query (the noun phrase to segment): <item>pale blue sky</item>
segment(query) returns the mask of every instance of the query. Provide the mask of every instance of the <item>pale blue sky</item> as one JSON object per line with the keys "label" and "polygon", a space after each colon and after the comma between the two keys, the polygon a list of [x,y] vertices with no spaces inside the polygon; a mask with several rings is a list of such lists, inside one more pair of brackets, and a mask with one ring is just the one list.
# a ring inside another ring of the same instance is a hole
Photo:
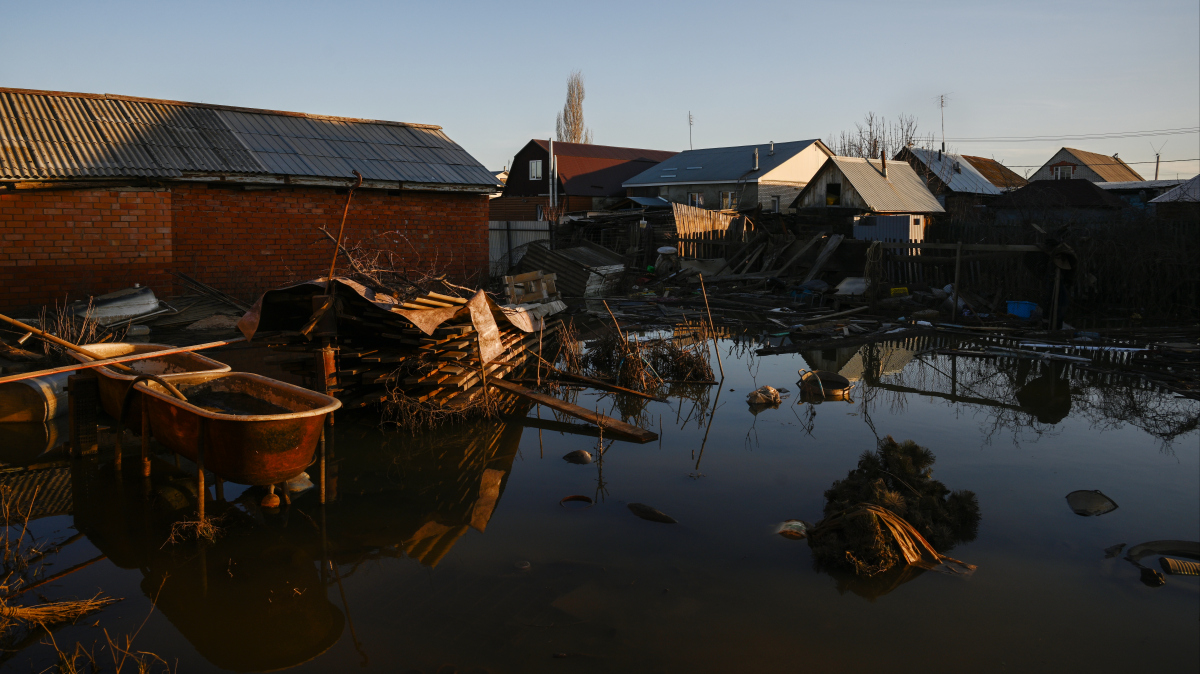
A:
{"label": "pale blue sky", "polygon": [[[583,70],[588,88],[584,114],[597,143],[660,149],[687,149],[687,111],[694,113],[696,148],[823,137],[849,128],[867,112],[916,115],[925,131],[938,130],[937,94],[950,93],[945,125],[947,138],[1089,134],[1200,126],[1200,2],[1184,1],[894,2],[351,2],[37,2],[0,0],[0,86],[118,94],[436,124],[490,168],[500,168],[529,138],[550,136],[571,69]],[[953,150],[994,157],[1014,166],[1039,165],[1063,144],[1134,161],[1153,161],[1150,143],[1165,145],[1163,159],[1200,159],[1200,134],[1164,137],[1017,143],[948,143]],[[1195,175],[1200,161],[1164,164],[1162,177]],[[1143,177],[1153,177],[1153,165],[1136,164]]]}

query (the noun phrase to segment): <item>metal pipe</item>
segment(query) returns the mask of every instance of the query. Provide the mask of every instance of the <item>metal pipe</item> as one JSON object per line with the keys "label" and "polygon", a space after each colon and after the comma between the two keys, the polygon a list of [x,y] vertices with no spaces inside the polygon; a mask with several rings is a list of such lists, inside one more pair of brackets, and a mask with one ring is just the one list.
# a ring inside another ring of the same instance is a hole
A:
{"label": "metal pipe", "polygon": [[330,293],[335,268],[338,255],[341,250],[345,223],[348,213],[349,206],[355,190],[361,186],[363,181],[363,176],[356,170],[351,170],[357,179],[356,184],[352,187],[349,190],[333,255],[326,286],[326,294]]}
{"label": "metal pipe", "polygon": [[72,372],[123,363],[156,358],[168,355],[203,350],[248,341],[245,337],[219,341],[184,347],[179,347],[106,359],[95,359],[89,362],[0,377],[0,384],[57,374],[67,372]]}
{"label": "metal pipe", "polygon": [[952,304],[952,317],[957,317],[959,312],[959,290],[962,254],[963,245],[960,240],[957,244],[955,260],[955,271]]}

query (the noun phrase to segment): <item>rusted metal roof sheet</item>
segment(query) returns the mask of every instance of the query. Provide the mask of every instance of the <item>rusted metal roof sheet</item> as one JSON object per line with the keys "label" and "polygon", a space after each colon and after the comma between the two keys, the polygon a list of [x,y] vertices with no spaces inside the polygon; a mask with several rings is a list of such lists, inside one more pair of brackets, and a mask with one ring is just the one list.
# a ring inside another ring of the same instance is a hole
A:
{"label": "rusted metal roof sheet", "polygon": [[0,89],[0,180],[48,180],[87,177],[180,177],[187,173],[254,174],[346,178],[356,169],[368,180],[483,186],[499,185],[494,175],[435,126],[334,117],[118,96]]}
{"label": "rusted metal roof sheet", "polygon": [[882,163],[878,160],[836,156],[829,159],[842,173],[861,197],[871,211],[882,213],[939,213],[945,211],[924,182],[906,161],[888,161],[884,178]]}
{"label": "rusted metal roof sheet", "polygon": [[967,155],[961,157],[966,160],[990,182],[1003,191],[1008,191],[1022,187],[1028,183],[1026,179],[994,159]]}
{"label": "rusted metal roof sheet", "polygon": [[1084,165],[1093,170],[1107,182],[1142,181],[1142,177],[1122,160],[1115,156],[1108,156],[1092,152],[1071,148],[1062,148],[1072,155]]}

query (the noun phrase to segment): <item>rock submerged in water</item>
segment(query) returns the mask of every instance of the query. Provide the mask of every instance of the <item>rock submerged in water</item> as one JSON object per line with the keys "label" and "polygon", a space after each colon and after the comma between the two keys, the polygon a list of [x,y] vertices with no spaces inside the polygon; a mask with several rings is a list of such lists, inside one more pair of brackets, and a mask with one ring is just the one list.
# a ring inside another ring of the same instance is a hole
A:
{"label": "rock submerged in water", "polygon": [[656,509],[647,505],[639,503],[632,503],[627,506],[632,513],[641,518],[647,520],[662,523],[673,524],[678,522],[675,519]]}
{"label": "rock submerged in water", "polygon": [[575,464],[589,464],[593,462],[593,457],[591,453],[585,450],[576,450],[567,454],[562,457],[565,461]]}

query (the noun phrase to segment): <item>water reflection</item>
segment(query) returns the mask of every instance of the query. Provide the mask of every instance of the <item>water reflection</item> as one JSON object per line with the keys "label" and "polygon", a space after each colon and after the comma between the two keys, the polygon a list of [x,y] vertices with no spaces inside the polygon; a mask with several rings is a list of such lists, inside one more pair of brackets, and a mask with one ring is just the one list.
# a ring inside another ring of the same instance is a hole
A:
{"label": "water reflection", "polygon": [[1108,430],[1129,424],[1159,439],[1168,450],[1174,439],[1200,428],[1200,415],[1196,401],[1176,397],[1140,379],[1086,364],[997,356],[943,354],[938,351],[954,345],[953,339],[942,337],[920,337],[897,341],[800,353],[810,367],[835,371],[860,385],[860,413],[873,429],[872,414],[884,410],[895,414],[907,408],[909,395],[945,400],[953,405],[985,411],[982,424],[988,440],[1004,430],[1011,433],[1015,443],[1025,432],[1038,436],[1060,432],[1060,424],[1071,415],[1087,419],[1097,430]]}
{"label": "water reflection", "polygon": [[517,451],[523,427],[517,423],[483,422],[416,436],[399,433],[380,434],[373,426],[346,425],[339,434],[339,445],[355,447],[331,465],[330,490],[337,499],[323,509],[311,498],[301,498],[277,513],[259,509],[259,495],[249,490],[233,503],[215,503],[208,506],[223,532],[214,542],[167,543],[173,522],[194,516],[197,494],[192,473],[156,458],[152,478],[146,481],[129,471],[115,480],[109,467],[90,460],[74,462],[71,471],[76,527],[117,566],[142,573],[141,590],[212,665],[238,671],[268,671],[294,666],[317,657],[340,640],[352,607],[346,605],[341,582],[369,559],[406,556],[427,567],[436,567],[468,529],[485,530],[500,499]]}

